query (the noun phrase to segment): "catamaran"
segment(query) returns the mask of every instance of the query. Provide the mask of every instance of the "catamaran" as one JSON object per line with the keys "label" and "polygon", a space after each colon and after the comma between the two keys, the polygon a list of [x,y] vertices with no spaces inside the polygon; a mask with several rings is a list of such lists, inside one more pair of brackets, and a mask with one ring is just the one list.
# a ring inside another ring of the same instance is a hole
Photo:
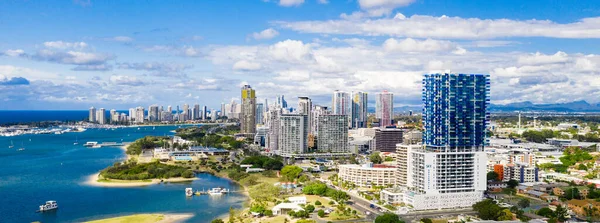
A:
{"label": "catamaran", "polygon": [[58,208],[57,202],[55,201],[45,201],[47,202],[43,205],[40,205],[39,208],[39,212],[41,212],[53,210]]}

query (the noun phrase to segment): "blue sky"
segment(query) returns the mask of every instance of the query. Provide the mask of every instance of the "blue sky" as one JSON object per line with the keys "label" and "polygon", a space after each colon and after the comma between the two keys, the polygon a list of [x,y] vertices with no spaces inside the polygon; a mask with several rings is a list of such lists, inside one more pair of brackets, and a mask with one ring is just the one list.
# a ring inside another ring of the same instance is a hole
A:
{"label": "blue sky", "polygon": [[199,104],[218,109],[220,104],[239,97],[240,86],[247,83],[256,88],[259,99],[273,99],[278,94],[284,94],[293,105],[297,96],[311,96],[317,104],[329,105],[332,90],[369,92],[373,103],[375,93],[384,90],[395,92],[395,106],[420,104],[420,75],[433,72],[490,73],[492,81],[492,103],[530,101],[537,103],[553,103],[583,100],[594,103],[600,103],[600,84],[598,47],[600,35],[600,3],[592,1],[485,1],[369,0],[246,0],[198,1],[0,1],[0,109],[84,109],[90,106],[123,109],[133,106]]}

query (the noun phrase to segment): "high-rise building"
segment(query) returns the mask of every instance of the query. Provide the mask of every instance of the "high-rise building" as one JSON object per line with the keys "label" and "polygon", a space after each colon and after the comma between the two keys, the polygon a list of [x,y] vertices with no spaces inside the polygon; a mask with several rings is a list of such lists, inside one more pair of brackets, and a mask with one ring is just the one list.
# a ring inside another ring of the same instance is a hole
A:
{"label": "high-rise building", "polygon": [[489,75],[469,74],[429,74],[424,76],[423,85],[423,101],[424,105],[422,117],[424,127],[423,142],[423,147],[411,151],[408,158],[410,175],[407,184],[411,190],[406,195],[406,201],[417,210],[469,207],[483,199],[483,193],[486,189],[487,154],[483,152],[486,141],[486,129],[489,119],[489,114],[486,110],[489,104]]}
{"label": "high-rise building", "polygon": [[95,122],[97,121],[96,114],[96,109],[95,107],[91,107],[89,110],[89,122]]}
{"label": "high-rise building", "polygon": [[281,108],[280,108],[275,107],[270,109],[267,113],[267,125],[269,129],[268,131],[267,140],[266,146],[268,151],[273,153],[277,153],[278,149],[278,139],[280,126],[279,125],[281,112]]}
{"label": "high-rise building", "polygon": [[[311,121],[312,111],[312,102],[310,98],[306,97],[299,97],[298,100],[298,104],[297,113],[299,114],[306,115],[309,121],[310,119]],[[309,134],[312,134],[312,131],[309,126]]]}
{"label": "high-rise building", "polygon": [[320,115],[318,118],[319,125],[318,123],[317,150],[321,152],[336,153],[343,153],[348,152],[348,115]]}
{"label": "high-rise building", "polygon": [[172,113],[173,111],[172,110],[172,106],[169,105],[167,108],[167,112]]}
{"label": "high-rise building", "polygon": [[408,157],[411,151],[420,148],[420,145],[412,144],[413,145],[405,144],[397,144],[396,147],[396,155],[395,160],[397,168],[397,175],[398,179],[396,181],[397,186],[399,186],[403,188],[406,188],[409,174],[409,167],[408,163],[409,163]]}
{"label": "high-rise building", "polygon": [[212,109],[211,112],[211,121],[216,121],[217,119],[217,113],[215,109]]}
{"label": "high-rise building", "polygon": [[183,107],[183,112],[182,110],[183,117],[182,115],[183,119],[181,120],[179,121],[185,121],[190,119],[191,118],[191,114],[190,109],[188,104],[184,104]]}
{"label": "high-rise building", "polygon": [[358,91],[360,92],[352,92],[352,106],[351,108],[352,112],[350,122],[351,120],[351,127],[354,128],[366,128],[367,126],[367,118],[368,100],[367,93]]}
{"label": "high-rise building", "polygon": [[350,106],[351,104],[349,95],[345,92],[336,90],[333,94],[332,101],[332,114],[341,115],[351,115]]}
{"label": "high-rise building", "polygon": [[308,121],[306,115],[296,114],[281,114],[279,121],[278,146],[276,154],[285,157],[291,157],[295,154],[302,154],[306,152],[308,148]]}
{"label": "high-rise building", "polygon": [[192,116],[192,120],[194,120],[201,119],[202,117],[200,113],[201,113],[200,106],[199,104],[195,104],[193,109]]}
{"label": "high-rise building", "polygon": [[284,95],[277,95],[277,97],[276,106],[280,108],[287,108],[287,102],[284,98]]}
{"label": "high-rise building", "polygon": [[379,121],[379,126],[383,127],[392,125],[393,115],[393,94],[387,91],[384,91],[381,93],[376,94],[376,117]]}
{"label": "high-rise building", "polygon": [[110,121],[113,123],[119,122],[119,114],[115,109],[111,109],[109,113],[110,113]]}
{"label": "high-rise building", "polygon": [[375,143],[375,150],[383,152],[396,152],[396,144],[403,143],[403,130],[395,128],[377,128],[375,131],[375,135],[374,139]]}
{"label": "high-rise building", "polygon": [[131,122],[135,121],[136,117],[136,109],[134,108],[129,108],[129,113],[128,111],[129,116],[129,120],[127,121]]}
{"label": "high-rise building", "polygon": [[241,92],[242,103],[240,123],[241,123],[241,133],[256,133],[256,99],[255,90],[249,85],[243,85]]}
{"label": "high-rise building", "polygon": [[264,123],[263,119],[264,111],[264,105],[261,103],[257,103],[256,106],[256,121],[255,121],[257,125],[263,125]]}
{"label": "high-rise building", "polygon": [[97,122],[100,124],[104,124],[108,123],[106,121],[106,112],[104,108],[101,108],[97,110],[96,115]]}
{"label": "high-rise building", "polygon": [[157,105],[150,105],[148,111],[148,118],[149,122],[155,122],[160,121],[159,110],[159,106]]}
{"label": "high-rise building", "polygon": [[135,117],[135,121],[138,123],[143,123],[145,118],[145,112],[143,107],[138,107],[136,108]]}
{"label": "high-rise building", "polygon": [[318,134],[319,123],[318,119],[320,115],[330,114],[326,106],[322,106],[316,105],[312,111],[311,114],[310,125],[311,131],[310,131],[313,136],[317,136]]}
{"label": "high-rise building", "polygon": [[[203,106],[201,117],[203,121],[204,120],[209,119],[207,118],[208,112],[207,106]],[[224,104],[222,104],[222,107],[224,107]]]}
{"label": "high-rise building", "polygon": [[269,107],[268,100],[265,98],[264,106],[265,110],[265,112],[268,112],[269,111]]}

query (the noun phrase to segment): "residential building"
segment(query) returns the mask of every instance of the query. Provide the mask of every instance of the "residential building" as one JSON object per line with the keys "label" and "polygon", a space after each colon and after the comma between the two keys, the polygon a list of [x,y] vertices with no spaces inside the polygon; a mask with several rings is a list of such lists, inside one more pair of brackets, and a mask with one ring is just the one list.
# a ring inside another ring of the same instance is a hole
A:
{"label": "residential building", "polygon": [[424,76],[423,85],[423,99],[424,106],[422,115],[424,129],[422,149],[416,149],[411,151],[408,157],[410,174],[407,182],[410,189],[405,195],[405,201],[414,207],[414,210],[447,209],[469,207],[483,199],[483,193],[486,189],[486,174],[487,154],[483,152],[486,141],[486,127],[489,121],[489,114],[486,110],[489,105],[489,75],[467,74],[429,74]]}
{"label": "residential building", "polygon": [[182,119],[178,120],[180,121],[184,121],[192,119],[191,118],[191,114],[190,109],[188,104],[184,104],[183,106],[183,110],[181,114]]}
{"label": "residential building", "polygon": [[330,114],[326,107],[324,106],[315,105],[313,110],[311,112],[310,126],[311,130],[310,133],[315,136],[318,135],[318,126],[319,122],[318,119],[320,115]]}
{"label": "residential building", "polygon": [[[207,114],[208,116],[208,111],[207,106],[203,106],[201,114],[201,117],[199,117],[203,120],[207,120],[208,119]],[[224,104],[222,104],[222,108],[224,108]],[[222,109],[221,111],[223,111]]]}
{"label": "residential building", "polygon": [[375,143],[375,150],[382,152],[396,152],[396,144],[403,143],[403,130],[395,128],[375,128],[375,138],[374,136]]}
{"label": "residential building", "polygon": [[383,186],[387,186],[396,184],[396,167],[378,164],[369,163],[369,164],[360,165],[352,164],[342,165],[338,165],[339,172],[338,177],[342,180],[347,182],[352,183],[360,187]]}
{"label": "residential building", "polygon": [[128,115],[129,113],[129,120],[127,120],[131,122],[135,121],[136,117],[136,109],[134,108],[129,108]]}
{"label": "residential building", "polygon": [[195,104],[192,112],[192,116],[191,119],[193,120],[197,120],[202,118],[201,113],[200,106],[199,104]]}
{"label": "residential building", "polygon": [[104,108],[101,108],[97,110],[96,115],[96,121],[100,124],[106,124],[107,122],[106,117],[106,113]]}
{"label": "residential building", "polygon": [[379,121],[379,126],[382,127],[389,126],[393,124],[393,113],[394,115],[393,108],[393,93],[386,91],[384,91],[381,93],[376,94],[376,117]]}
{"label": "residential building", "polygon": [[279,120],[279,127],[277,139],[278,140],[276,154],[285,157],[291,157],[295,154],[302,154],[306,152],[308,148],[308,121],[306,115],[296,114],[281,114]]}
{"label": "residential building", "polygon": [[97,120],[96,116],[97,112],[95,107],[91,107],[89,110],[89,122],[96,122]]}
{"label": "residential building", "polygon": [[213,121],[213,122],[217,120],[218,116],[217,118],[217,111],[214,109],[212,109],[211,112],[211,121]]}
{"label": "residential building", "polygon": [[394,205],[399,205],[403,203],[404,203],[404,194],[405,190],[403,188],[398,187],[394,187],[390,188],[386,188],[380,191],[380,200],[384,202],[385,204]]}
{"label": "residential building", "polygon": [[135,121],[138,123],[143,123],[145,118],[145,111],[143,107],[137,107],[135,113]]}
{"label": "residential building", "polygon": [[149,122],[156,122],[160,121],[159,110],[159,106],[157,105],[153,105],[149,106],[148,114],[148,118]]}
{"label": "residential building", "polygon": [[396,185],[404,188],[408,185],[409,167],[408,163],[409,163],[408,157],[411,151],[418,149],[422,146],[420,145],[419,145],[396,144],[396,154],[395,160],[397,168],[397,176]]}
{"label": "residential building", "polygon": [[406,144],[416,144],[421,143],[422,137],[422,131],[416,130],[409,130],[411,131],[407,131],[403,132],[403,143]]}
{"label": "residential building", "polygon": [[272,152],[276,153],[278,149],[278,141],[280,126],[280,122],[281,108],[280,108],[275,107],[268,110],[267,115],[267,125],[269,129],[266,146],[267,148],[267,152]]}
{"label": "residential building", "polygon": [[[306,97],[298,97],[298,104],[297,113],[299,114],[306,115],[309,121],[310,119],[311,121],[312,111],[312,102],[310,98]],[[309,134],[312,134],[312,130],[309,125]]]}
{"label": "residential building", "polygon": [[243,85],[241,92],[242,104],[240,121],[241,125],[241,133],[256,133],[256,99],[255,90],[249,85]]}
{"label": "residential building", "polygon": [[539,182],[539,175],[538,168],[534,166],[530,166],[526,164],[522,163],[510,163],[503,166],[503,174],[502,179],[503,181],[516,180],[520,183],[524,183]]}
{"label": "residential building", "polygon": [[256,106],[256,119],[255,123],[258,125],[263,125],[264,123],[264,104],[262,103],[257,103]]}
{"label": "residential building", "polygon": [[350,122],[351,120],[351,128],[366,128],[367,126],[367,117],[368,111],[367,113],[368,105],[368,97],[366,92],[362,92],[358,91],[360,92],[352,92],[352,103],[351,112],[352,110]]}
{"label": "residential building", "polygon": [[351,104],[349,95],[345,92],[336,90],[333,94],[332,101],[332,114],[341,115],[351,115],[350,106]]}
{"label": "residential building", "polygon": [[115,109],[111,109],[109,113],[110,113],[110,122],[114,123],[119,122],[119,114]]}
{"label": "residential building", "polygon": [[317,150],[321,152],[337,153],[341,153],[348,152],[348,115],[320,115],[318,119],[319,123],[318,133],[317,138]]}

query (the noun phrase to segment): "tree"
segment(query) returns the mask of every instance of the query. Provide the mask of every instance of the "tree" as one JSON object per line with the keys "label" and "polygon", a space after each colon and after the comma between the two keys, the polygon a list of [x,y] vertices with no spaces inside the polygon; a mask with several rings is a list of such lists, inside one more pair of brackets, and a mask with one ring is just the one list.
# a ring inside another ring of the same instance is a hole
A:
{"label": "tree", "polygon": [[580,199],[580,193],[577,187],[572,187],[566,190],[565,191],[563,196],[568,200],[576,199]]}
{"label": "tree", "polygon": [[310,182],[306,184],[305,185],[302,190],[303,193],[309,195],[323,195],[327,192],[327,188],[328,188],[326,184],[319,182]]}
{"label": "tree", "polygon": [[530,200],[526,198],[522,198],[520,201],[519,199],[518,206],[524,209],[525,208],[529,207],[530,205]]}
{"label": "tree", "polygon": [[308,204],[310,205],[306,205],[304,209],[309,213],[311,213],[315,210],[315,206]]}
{"label": "tree", "polygon": [[488,181],[492,181],[499,180],[499,174],[493,171],[491,171],[487,173],[487,179]]}
{"label": "tree", "polygon": [[369,157],[371,162],[375,164],[381,164],[383,160],[382,159],[379,152],[376,152],[372,153]]}
{"label": "tree", "polygon": [[349,195],[345,192],[337,190],[331,190],[334,192],[328,193],[328,196],[338,203],[338,204],[343,203],[349,199]]}
{"label": "tree", "polygon": [[502,209],[502,208],[497,205],[496,203],[489,199],[485,199],[485,200],[478,202],[477,203],[473,205],[473,209],[477,212],[478,212],[478,216],[484,220],[496,220],[500,213]]}
{"label": "tree", "polygon": [[405,223],[399,219],[398,215],[390,213],[384,213],[384,214],[379,216],[375,219],[375,223]]}
{"label": "tree", "polygon": [[579,164],[577,168],[579,170],[588,170],[587,166],[583,164]]}
{"label": "tree", "polygon": [[290,181],[294,181],[299,176],[302,171],[302,168],[292,165],[288,165],[290,166],[284,166],[281,170],[281,174],[286,180]]}
{"label": "tree", "polygon": [[279,195],[280,191],[280,188],[273,185],[269,183],[261,183],[249,189],[249,196],[258,202],[263,202],[271,200]]}
{"label": "tree", "polygon": [[500,213],[496,220],[499,221],[508,221],[513,219],[513,214],[507,209],[503,209]]}
{"label": "tree", "polygon": [[223,223],[225,222],[221,219],[215,219],[210,222],[212,223]]}
{"label": "tree", "polygon": [[512,179],[507,182],[507,186],[512,189],[516,188],[519,184],[520,183],[516,180]]}
{"label": "tree", "polygon": [[228,223],[234,223],[235,215],[236,214],[234,209],[232,208],[234,207],[230,207],[229,212],[229,216]]}
{"label": "tree", "polygon": [[564,222],[569,218],[568,209],[565,208],[560,205],[559,205],[554,212],[554,218],[561,222]]}
{"label": "tree", "polygon": [[433,221],[431,219],[427,218],[422,218],[420,221],[423,223],[433,223]]}
{"label": "tree", "polygon": [[542,216],[550,218],[551,217],[555,214],[554,213],[550,208],[546,207],[539,209],[536,214]]}
{"label": "tree", "polygon": [[325,216],[325,211],[321,209],[321,211],[320,209],[317,213],[317,215],[322,218]]}

